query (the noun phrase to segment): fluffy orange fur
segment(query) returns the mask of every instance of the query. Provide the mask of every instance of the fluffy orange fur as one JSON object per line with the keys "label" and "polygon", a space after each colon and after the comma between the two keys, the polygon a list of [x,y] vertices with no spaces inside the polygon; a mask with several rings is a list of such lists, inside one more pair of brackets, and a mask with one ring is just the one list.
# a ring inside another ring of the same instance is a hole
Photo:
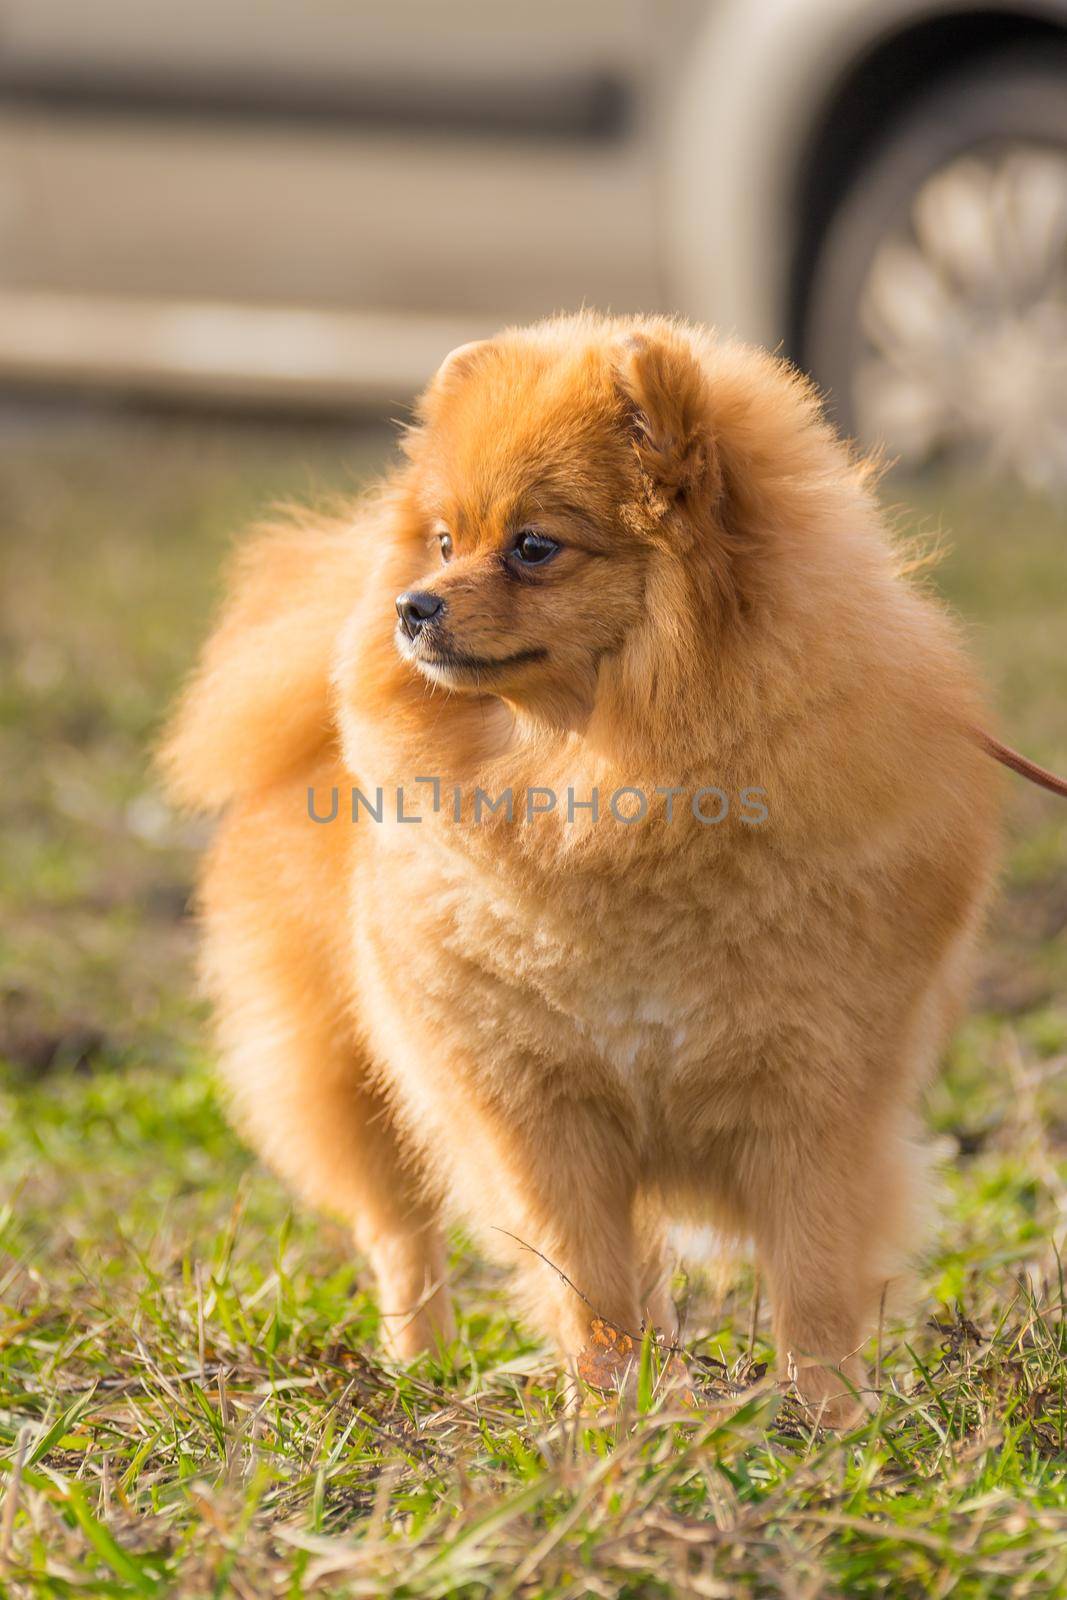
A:
{"label": "fluffy orange fur", "polygon": [[[664,1219],[699,1216],[752,1241],[770,1286],[780,1355],[807,1401],[844,1420],[864,1379],[857,1351],[912,1244],[922,1163],[913,1125],[915,1099],[956,1015],[997,850],[998,780],[971,732],[983,708],[952,624],[896,559],[864,468],[831,432],[808,385],[779,360],[663,319],[606,319],[583,313],[456,351],[427,388],[396,471],[348,516],[265,531],[240,553],[222,620],[181,703],[163,755],[175,794],[191,805],[226,810],[203,880],[204,974],[216,1007],[223,1070],[240,1127],[305,1199],[342,1214],[375,1269],[390,1346],[408,1357],[451,1329],[441,1217],[461,1213],[493,1254],[511,1260],[526,1312],[573,1359],[588,1345],[593,1315],[631,1334],[647,1321],[671,1331]],[[767,821],[701,824],[687,797],[705,786],[764,789]],[[682,790],[669,823],[659,800],[641,823],[619,824],[605,804],[622,787]],[[415,588],[444,602],[439,617],[413,640],[397,627],[395,597]],[[602,809],[524,816],[530,787],[604,797]],[[384,821],[350,820],[351,787],[387,794]],[[515,794],[514,816],[469,814],[474,789]],[[523,568],[513,553],[518,533],[553,541],[552,559]],[[343,798],[329,826],[309,820],[307,789],[326,816],[335,786]],[[419,826],[396,821],[395,787],[420,807]],[[417,778],[438,775],[445,798],[436,814]]]}

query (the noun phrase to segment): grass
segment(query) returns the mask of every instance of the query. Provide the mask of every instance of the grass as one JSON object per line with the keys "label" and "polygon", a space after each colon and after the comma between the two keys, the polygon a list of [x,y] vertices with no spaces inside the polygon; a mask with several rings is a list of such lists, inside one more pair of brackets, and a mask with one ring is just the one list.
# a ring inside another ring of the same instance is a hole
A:
{"label": "grass", "polygon": [[[680,1284],[701,1404],[682,1405],[646,1350],[635,1395],[621,1406],[568,1416],[552,1364],[512,1321],[501,1279],[454,1240],[461,1332],[454,1347],[403,1372],[378,1359],[375,1306],[340,1226],[298,1212],[229,1133],[214,1097],[209,1043],[190,979],[191,932],[183,912],[200,838],[161,806],[145,761],[164,706],[201,637],[231,532],[273,498],[349,488],[378,460],[383,444],[343,434],[147,419],[61,419],[4,437],[0,746],[4,775],[0,1121],[0,1592],[36,1596],[785,1596],[1048,1596],[1067,1591],[1067,1334],[1060,1258],[1067,1193],[1067,807],[1015,783],[1004,894],[992,921],[976,1007],[928,1098],[928,1119],[943,1154],[945,1204],[920,1270],[916,1310],[872,1349],[884,1398],[876,1418],[845,1439],[815,1434],[765,1373],[773,1355],[752,1277],[695,1271]],[[933,483],[892,487],[913,524],[954,538],[937,578],[965,615],[1010,738],[1044,763],[1067,769],[1067,521],[1062,508]]]}

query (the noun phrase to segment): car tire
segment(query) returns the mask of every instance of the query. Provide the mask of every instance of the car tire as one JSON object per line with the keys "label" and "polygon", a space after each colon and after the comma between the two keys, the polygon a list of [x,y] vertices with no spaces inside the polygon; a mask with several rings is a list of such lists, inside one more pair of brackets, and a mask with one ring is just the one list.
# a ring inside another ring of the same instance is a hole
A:
{"label": "car tire", "polygon": [[[801,359],[827,397],[828,410],[843,430],[915,467],[937,459],[983,461],[995,470],[1045,484],[1067,482],[1067,49],[1025,49],[960,71],[901,114],[843,195],[817,249],[801,328]],[[1030,290],[1019,289],[1030,272]]]}

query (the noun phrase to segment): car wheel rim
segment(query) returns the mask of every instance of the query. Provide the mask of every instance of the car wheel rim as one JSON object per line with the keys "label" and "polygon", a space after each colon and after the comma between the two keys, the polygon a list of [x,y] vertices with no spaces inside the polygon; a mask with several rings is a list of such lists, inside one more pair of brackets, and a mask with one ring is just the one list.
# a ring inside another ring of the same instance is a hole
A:
{"label": "car wheel rim", "polygon": [[1018,143],[962,156],[934,172],[915,194],[906,222],[882,238],[872,260],[860,301],[861,344],[854,373],[854,408],[860,435],[880,442],[906,465],[918,466],[936,457],[964,457],[1042,488],[1067,485],[1067,150]]}

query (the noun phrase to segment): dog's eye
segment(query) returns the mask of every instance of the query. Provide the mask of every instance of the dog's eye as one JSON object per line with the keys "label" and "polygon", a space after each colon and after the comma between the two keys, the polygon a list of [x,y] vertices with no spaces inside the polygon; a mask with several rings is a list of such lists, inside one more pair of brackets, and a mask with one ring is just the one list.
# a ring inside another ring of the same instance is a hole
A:
{"label": "dog's eye", "polygon": [[524,565],[540,564],[551,558],[561,548],[557,542],[533,530],[522,530],[517,537],[513,549],[514,556]]}
{"label": "dog's eye", "polygon": [[437,536],[441,557],[444,563],[451,561],[453,554],[453,543],[451,535],[447,533],[443,533]]}

